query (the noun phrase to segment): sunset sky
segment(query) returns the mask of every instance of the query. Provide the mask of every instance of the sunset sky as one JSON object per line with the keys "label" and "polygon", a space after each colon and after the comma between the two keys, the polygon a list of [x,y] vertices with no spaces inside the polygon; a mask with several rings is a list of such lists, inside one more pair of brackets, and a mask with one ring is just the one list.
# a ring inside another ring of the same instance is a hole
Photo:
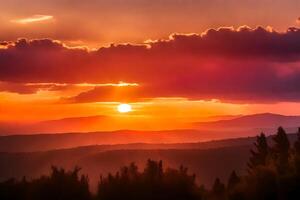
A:
{"label": "sunset sky", "polygon": [[[156,129],[189,128],[188,123],[207,120],[209,116],[230,115],[242,115],[269,112],[290,115],[300,115],[300,0],[153,0],[17,0],[0,0],[0,123],[31,123],[40,121],[67,118],[94,116],[104,116],[107,123],[103,129]],[[117,108],[120,103],[130,104],[132,111],[120,114]]]}

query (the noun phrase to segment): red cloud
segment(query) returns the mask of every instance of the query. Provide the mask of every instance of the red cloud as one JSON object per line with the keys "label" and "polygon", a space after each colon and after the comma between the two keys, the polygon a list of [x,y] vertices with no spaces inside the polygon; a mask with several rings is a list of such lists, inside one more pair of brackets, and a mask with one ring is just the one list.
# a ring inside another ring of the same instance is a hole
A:
{"label": "red cloud", "polygon": [[237,30],[226,28],[215,30],[209,30],[203,34],[184,35],[174,34],[170,40],[153,42],[146,45],[115,45],[105,48],[101,48],[96,51],[89,51],[85,49],[75,49],[69,48],[58,42],[49,39],[28,41],[23,39],[9,45],[4,49],[0,49],[0,81],[23,82],[89,83],[124,82],[138,82],[140,86],[129,89],[123,86],[116,91],[114,87],[97,88],[74,97],[71,101],[117,101],[121,99],[136,100],[147,98],[164,97],[184,97],[194,99],[202,99],[217,98],[226,100],[265,101],[300,101],[300,67],[298,63],[300,59],[300,30],[296,28],[291,28],[282,33],[261,28],[252,29],[244,27]]}

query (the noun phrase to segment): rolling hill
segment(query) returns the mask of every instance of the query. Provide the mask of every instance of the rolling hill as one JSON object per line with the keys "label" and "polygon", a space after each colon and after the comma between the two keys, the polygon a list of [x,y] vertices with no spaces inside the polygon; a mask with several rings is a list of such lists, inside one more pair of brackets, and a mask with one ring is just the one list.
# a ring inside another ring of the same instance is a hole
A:
{"label": "rolling hill", "polygon": [[[217,148],[201,149],[194,148],[186,149],[169,149],[165,148],[155,149],[125,149],[105,150],[95,146],[42,152],[14,153],[0,153],[0,182],[13,177],[18,178],[25,176],[30,179],[44,174],[48,174],[52,165],[62,167],[66,169],[70,169],[78,166],[82,168],[82,173],[88,174],[92,187],[95,187],[99,178],[100,174],[107,175],[109,172],[114,173],[122,166],[135,162],[141,170],[148,159],[163,160],[166,167],[174,167],[178,168],[181,165],[188,167],[191,173],[195,173],[198,177],[197,181],[203,184],[211,185],[216,175],[224,180],[234,168],[240,173],[243,173],[245,168],[247,159],[249,155],[249,146],[237,146]],[[224,162],[228,164],[223,165]]]}
{"label": "rolling hill", "polygon": [[213,121],[211,122],[197,122],[193,123],[193,127],[198,129],[225,130],[261,130],[273,131],[274,133],[274,129],[276,129],[280,126],[285,127],[285,129],[292,128],[296,130],[295,128],[300,126],[300,116],[288,116],[276,114],[268,113],[262,113],[260,114],[249,115],[238,117],[233,119]]}
{"label": "rolling hill", "polygon": [[[14,135],[0,136],[0,152],[20,152],[43,151],[54,149],[71,148],[81,146],[118,144],[147,143],[151,144],[158,143],[170,144],[171,143],[193,143],[216,140],[254,136],[263,131],[268,135],[275,133],[278,126],[282,126],[290,133],[297,132],[297,128],[300,124],[300,116],[288,116],[266,113],[264,114],[260,114],[238,117],[233,119],[213,121],[214,122],[198,122],[193,124],[195,129],[175,130],[147,131],[122,130],[116,131],[81,132],[59,133],[43,134],[21,135]],[[56,127],[67,124],[76,130],[76,124],[85,123],[90,123],[91,127],[96,122],[106,120],[102,117],[96,117],[90,122],[90,117],[82,119],[80,118],[73,118],[53,121],[41,122],[43,126]]]}
{"label": "rolling hill", "polygon": [[[18,178],[25,176],[29,178],[35,177],[49,173],[51,165],[59,166],[68,169],[78,166],[82,167],[82,173],[88,174],[93,187],[96,186],[100,174],[105,175],[110,172],[114,173],[122,166],[127,165],[133,161],[142,169],[147,159],[163,160],[166,167],[177,167],[183,165],[189,168],[191,173],[196,173],[198,182],[210,186],[216,176],[226,181],[231,171],[235,170],[239,173],[246,173],[246,165],[249,155],[249,151],[253,146],[255,138],[250,137],[198,143],[166,144],[134,144],[112,145],[99,145],[46,151],[26,152],[4,152],[0,153],[0,181],[13,177]],[[297,134],[290,134],[289,138],[292,144],[297,139]],[[271,144],[271,135],[268,139]]]}
{"label": "rolling hill", "polygon": [[120,144],[139,143],[147,143],[151,144],[158,143],[163,143],[167,144],[174,143],[189,143],[200,142],[219,139],[233,137],[240,137],[241,132],[235,134],[231,132],[208,131],[192,130],[176,130],[154,131],[143,131],[121,130],[120,131],[102,132],[76,133],[52,134],[21,135],[4,136],[0,136],[0,152],[19,152],[42,151],[54,149],[70,148],[79,146],[98,145]]}

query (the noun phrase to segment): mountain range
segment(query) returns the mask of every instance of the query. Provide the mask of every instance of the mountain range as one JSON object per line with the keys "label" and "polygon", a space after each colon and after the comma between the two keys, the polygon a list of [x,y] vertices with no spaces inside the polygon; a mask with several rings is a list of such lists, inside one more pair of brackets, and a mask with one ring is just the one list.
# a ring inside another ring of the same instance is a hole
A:
{"label": "mountain range", "polygon": [[38,124],[53,130],[63,126],[75,131],[66,133],[30,134],[25,134],[0,136],[0,152],[26,152],[43,150],[44,151],[54,149],[71,148],[80,146],[97,145],[140,143],[163,143],[167,144],[174,143],[191,143],[232,138],[236,138],[254,136],[263,131],[268,135],[274,133],[279,126],[283,126],[290,133],[297,132],[297,128],[300,124],[300,116],[287,116],[268,113],[258,114],[238,117],[225,120],[221,120],[206,122],[196,122],[192,124],[192,129],[170,130],[149,131],[137,130],[98,131],[94,132],[75,132],[80,125],[88,123],[91,127],[95,126],[100,121],[105,121],[105,117],[100,116],[81,118],[70,118],[66,119],[41,122]]}

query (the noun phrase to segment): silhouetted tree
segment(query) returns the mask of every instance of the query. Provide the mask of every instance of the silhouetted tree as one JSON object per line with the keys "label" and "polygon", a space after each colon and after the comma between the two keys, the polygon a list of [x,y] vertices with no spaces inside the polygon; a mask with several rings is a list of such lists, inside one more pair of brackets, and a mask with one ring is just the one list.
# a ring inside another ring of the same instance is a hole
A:
{"label": "silhouetted tree", "polygon": [[81,168],[75,167],[73,171],[65,171],[64,169],[60,169],[56,167],[52,167],[52,174],[48,177],[36,180],[37,186],[38,191],[39,189],[39,198],[44,199],[42,200],[65,199],[82,200],[89,199],[90,197],[88,181],[87,177],[83,175],[80,178],[78,174]]}
{"label": "silhouetted tree", "polygon": [[0,199],[6,200],[63,200],[67,199],[78,200],[87,200],[91,199],[91,197],[89,189],[88,178],[84,176],[79,177],[78,172],[79,174],[80,169],[76,168],[72,171],[66,171],[63,169],[59,169],[55,167],[52,167],[52,171],[50,176],[43,176],[39,178],[28,181],[24,178],[20,181],[13,180],[13,179],[6,182],[0,184]]}
{"label": "silhouetted tree", "polygon": [[230,176],[228,180],[228,184],[227,186],[228,190],[231,190],[235,188],[240,182],[241,181],[239,175],[238,177],[235,171],[233,171]]}
{"label": "silhouetted tree", "polygon": [[290,144],[287,135],[285,131],[282,127],[279,127],[276,135],[273,137],[274,145],[272,149],[273,157],[274,157],[275,165],[279,173],[284,173],[287,171],[289,164],[289,156]]}
{"label": "silhouetted tree", "polygon": [[246,185],[244,189],[245,196],[250,200],[250,199],[261,200],[273,200],[277,199],[277,195],[278,189],[277,181],[276,172],[269,168],[264,166],[262,166],[255,168],[255,169],[251,175],[247,177],[247,181]]}
{"label": "silhouetted tree", "polygon": [[297,137],[297,139],[294,144],[294,148],[296,153],[300,155],[300,128],[298,128]]}
{"label": "silhouetted tree", "polygon": [[258,166],[262,166],[266,165],[269,152],[269,147],[267,141],[267,139],[264,133],[261,133],[259,136],[257,136],[255,144],[254,142],[255,150],[252,149],[250,150],[251,156],[248,163],[249,171],[250,171],[256,167]]}
{"label": "silhouetted tree", "polygon": [[298,128],[297,139],[294,144],[294,159],[295,169],[298,175],[299,174],[300,176],[300,128]]}
{"label": "silhouetted tree", "polygon": [[212,190],[212,198],[215,199],[220,199],[220,200],[225,198],[225,185],[221,182],[219,178],[216,178],[213,185]]}
{"label": "silhouetted tree", "polygon": [[237,175],[235,171],[233,171],[230,175],[228,180],[227,189],[227,199],[232,200],[243,200],[244,198],[243,192],[240,189],[241,178]]}
{"label": "silhouetted tree", "polygon": [[135,165],[132,164],[128,167],[124,167],[115,175],[109,175],[106,177],[101,177],[98,188],[97,199],[102,200],[110,199],[116,200],[120,199],[121,200],[125,199],[136,200],[140,199],[149,200],[158,199],[156,200],[170,199],[175,200],[179,199],[194,200],[201,199],[200,191],[195,182],[195,175],[190,175],[187,173],[188,169],[181,166],[179,170],[175,169],[169,169],[163,170],[163,165],[162,161],[157,162],[149,159],[144,170],[141,174]]}
{"label": "silhouetted tree", "polygon": [[147,162],[147,164],[144,170],[144,175],[145,173],[146,178],[148,178],[152,180],[158,180],[162,178],[163,170],[162,161],[157,162],[149,159]]}

